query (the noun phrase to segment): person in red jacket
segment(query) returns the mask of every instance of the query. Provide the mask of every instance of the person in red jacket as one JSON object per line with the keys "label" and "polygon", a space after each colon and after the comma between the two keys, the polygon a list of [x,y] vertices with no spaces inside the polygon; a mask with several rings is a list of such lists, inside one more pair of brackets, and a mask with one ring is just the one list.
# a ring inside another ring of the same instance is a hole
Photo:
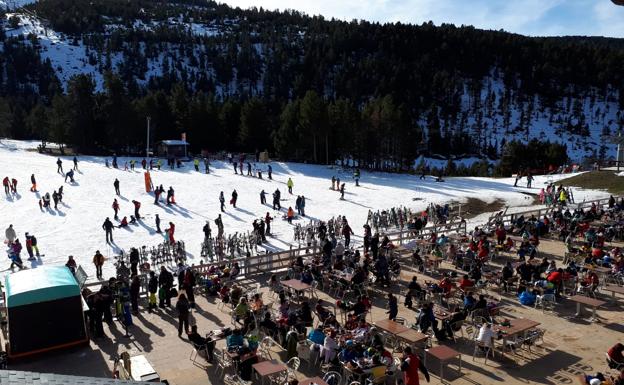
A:
{"label": "person in red jacket", "polygon": [[9,195],[10,191],[9,182],[9,178],[7,175],[3,180],[3,184],[6,196],[7,195]]}
{"label": "person in red jacket", "polygon": [[497,239],[497,244],[499,245],[503,245],[505,241],[506,237],[506,231],[503,225],[500,225],[495,231]]}
{"label": "person in red jacket", "polygon": [[404,381],[405,385],[420,385],[419,378],[419,371],[423,373],[427,382],[430,382],[430,377],[428,371],[421,361],[419,357],[411,352],[412,350],[410,346],[404,348],[404,353],[401,362],[401,370],[404,374]]}
{"label": "person in red jacket", "polygon": [[438,284],[438,286],[442,289],[444,294],[445,294],[449,293],[454,286],[455,286],[453,282],[447,277],[444,277]]}
{"label": "person in red jacket", "polygon": [[17,185],[18,181],[14,178],[12,178],[11,183],[11,191],[16,194],[17,192]]}
{"label": "person in red jacket", "polygon": [[471,280],[470,280],[468,275],[464,275],[462,279],[460,280],[459,284],[459,288],[463,291],[467,289],[467,288],[471,288],[475,286],[475,283]]}
{"label": "person in red jacket", "polygon": [[563,270],[564,269],[560,268],[556,270],[551,272],[547,277],[547,281],[552,283],[555,287],[555,293],[558,298],[560,296],[563,289]]}
{"label": "person in red jacket", "polygon": [[175,244],[174,235],[175,229],[175,225],[171,222],[168,223],[170,224],[169,231],[169,240],[170,244]]}
{"label": "person in red jacket", "polygon": [[134,206],[135,212],[135,217],[137,220],[141,219],[139,212],[140,206],[141,208],[141,203],[135,200],[132,201],[132,202]]}
{"label": "person in red jacket", "polygon": [[485,247],[479,247],[477,255],[477,257],[482,263],[486,261],[488,258],[489,254],[489,250]]}
{"label": "person in red jacket", "polygon": [[114,201],[112,205],[112,207],[114,211],[114,219],[117,220],[118,220],[118,212],[120,208],[118,201],[115,198]]}

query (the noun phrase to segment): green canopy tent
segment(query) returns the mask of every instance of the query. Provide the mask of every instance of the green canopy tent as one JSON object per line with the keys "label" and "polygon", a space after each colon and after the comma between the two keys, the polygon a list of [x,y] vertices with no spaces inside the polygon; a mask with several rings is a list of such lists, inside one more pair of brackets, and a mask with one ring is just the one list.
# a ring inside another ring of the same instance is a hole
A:
{"label": "green canopy tent", "polygon": [[81,293],[78,283],[68,268],[64,266],[45,266],[21,271],[5,276],[5,301],[7,309],[9,346],[7,350],[10,358],[15,358],[85,343],[88,341],[85,325]]}

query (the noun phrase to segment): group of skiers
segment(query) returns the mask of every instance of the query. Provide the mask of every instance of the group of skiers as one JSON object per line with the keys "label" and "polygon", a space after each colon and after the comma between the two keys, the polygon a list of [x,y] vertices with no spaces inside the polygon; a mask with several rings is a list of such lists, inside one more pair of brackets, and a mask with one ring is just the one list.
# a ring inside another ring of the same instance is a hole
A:
{"label": "group of skiers", "polygon": [[[210,170],[209,168],[210,166],[209,158],[207,157],[206,156],[203,160],[205,171],[206,174],[209,174]],[[194,158],[193,162],[195,170],[198,172],[200,172],[200,159],[198,158]]]}
{"label": "group of skiers", "polygon": [[54,202],[54,209],[57,210],[58,208],[58,203],[62,202],[64,193],[63,190],[63,186],[60,186],[58,190],[54,190],[51,197],[48,191],[40,198],[38,202],[40,210],[43,211],[43,209],[51,209],[51,202]]}
{"label": "group of skiers", "polygon": [[[534,179],[534,178],[530,172],[528,172],[526,173],[527,183],[527,188],[531,188],[532,186],[532,182]],[[514,187],[517,187],[518,182],[522,179],[523,175],[523,173],[522,171],[518,171],[518,172],[516,175],[514,183]]]}
{"label": "group of skiers", "polygon": [[[340,195],[340,200],[344,200],[345,189],[345,185],[344,181],[341,185],[340,181],[341,182],[340,178],[336,178],[335,176],[332,176],[332,183],[331,190],[336,190],[340,192],[341,196]],[[358,176],[356,180],[356,185],[359,186],[359,170],[357,170],[358,172]]]}
{"label": "group of skiers", "polygon": [[17,194],[17,185],[18,181],[14,178],[8,179],[10,178],[6,175],[4,179],[3,177],[3,185],[5,193],[9,197],[11,193],[13,194]]}
{"label": "group of skiers", "polygon": [[[7,253],[8,257],[11,261],[10,269],[13,269],[16,265],[20,270],[25,268],[21,258],[21,254],[23,247],[18,238],[15,230],[11,223],[5,230],[5,242],[7,246]],[[41,257],[37,242],[37,238],[33,235],[26,232],[25,235],[26,245],[26,249],[29,256],[28,260],[35,260]]]}
{"label": "group of skiers", "polygon": [[[174,189],[170,186],[168,190],[167,189],[166,203],[169,207],[172,204],[176,204],[175,199],[175,193]],[[160,201],[160,197],[165,191],[163,185],[161,185],[155,189],[154,192],[155,199],[154,202],[155,205],[159,205]]]}
{"label": "group of skiers", "polygon": [[[245,158],[242,154],[238,163],[234,161],[232,156],[230,156],[230,162],[233,166],[235,174],[243,176],[245,175],[243,167],[244,167]],[[246,162],[247,170],[246,176],[256,176],[260,179],[263,179],[262,174],[262,170],[254,164],[252,167],[251,162]],[[269,163],[267,166],[267,171],[268,179],[272,181],[272,167]],[[195,170],[199,171],[197,165]]]}
{"label": "group of skiers", "polygon": [[540,203],[548,206],[555,205],[566,206],[567,202],[574,203],[574,197],[571,188],[566,189],[562,186],[557,187],[553,184],[549,184],[546,189],[542,188],[538,196]]}

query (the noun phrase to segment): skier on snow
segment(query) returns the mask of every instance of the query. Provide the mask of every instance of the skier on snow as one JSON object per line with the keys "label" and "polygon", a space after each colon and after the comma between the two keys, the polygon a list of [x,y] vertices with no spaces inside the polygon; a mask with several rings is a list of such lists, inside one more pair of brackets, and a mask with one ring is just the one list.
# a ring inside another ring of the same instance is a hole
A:
{"label": "skier on snow", "polygon": [[106,237],[106,242],[109,243],[113,241],[112,231],[114,227],[113,223],[112,223],[108,217],[107,217],[102,226],[102,227],[105,231]]}
{"label": "skier on snow", "polygon": [[66,173],[65,178],[65,182],[67,182],[67,178],[69,178],[71,183],[73,183],[75,182],[73,177],[74,175],[74,171],[71,169]]}
{"label": "skier on snow", "polygon": [[32,185],[30,190],[31,192],[35,192],[37,191],[36,186],[36,182],[35,175],[33,174],[31,174],[31,183]]}
{"label": "skier on snow", "polygon": [[236,190],[233,190],[231,197],[230,205],[231,203],[235,209],[236,207],[236,203],[238,196],[238,194]]}
{"label": "skier on snow", "polygon": [[288,178],[287,185],[289,193],[292,194],[292,191],[294,184],[291,178]]}
{"label": "skier on snow", "polygon": [[209,221],[206,221],[206,223],[203,228],[203,231],[205,236],[204,241],[207,241],[211,236],[211,229],[209,223]]}
{"label": "skier on snow", "polygon": [[224,229],[224,228],[221,215],[220,213],[217,218],[214,220],[218,230],[218,238],[219,238],[223,237]]}
{"label": "skier on snow", "polygon": [[116,195],[120,196],[120,191],[119,187],[120,183],[118,179],[116,178],[113,184],[114,186],[115,191]]}
{"label": "skier on snow", "polygon": [[278,188],[273,194],[273,209],[276,210],[281,210],[280,197],[281,199],[281,193]]}
{"label": "skier on snow", "polygon": [[118,212],[120,208],[119,204],[117,200],[118,199],[114,199],[114,201],[112,205],[112,207],[114,211],[114,219],[117,220],[118,220]]}
{"label": "skier on snow", "polygon": [[3,180],[3,185],[5,192],[6,195],[8,196],[10,193],[10,185],[9,178],[7,175]]}
{"label": "skier on snow", "polygon": [[225,200],[223,191],[221,191],[219,197],[221,213],[225,211]]}
{"label": "skier on snow", "polygon": [[5,231],[5,239],[7,240],[7,244],[10,245],[13,243],[16,238],[16,233],[14,229],[12,224],[10,224],[8,228]]}
{"label": "skier on snow", "polygon": [[139,212],[140,206],[141,208],[141,203],[135,200],[132,200],[132,202],[134,206],[135,211],[135,216],[137,220],[140,219],[141,219]]}

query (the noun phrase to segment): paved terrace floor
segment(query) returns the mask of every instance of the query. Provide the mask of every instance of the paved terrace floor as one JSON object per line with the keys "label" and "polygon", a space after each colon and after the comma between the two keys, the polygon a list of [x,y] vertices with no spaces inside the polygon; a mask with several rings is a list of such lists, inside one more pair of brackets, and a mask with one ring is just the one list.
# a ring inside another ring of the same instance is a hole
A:
{"label": "paved terrace floor", "polygon": [[[590,323],[582,319],[566,319],[575,313],[575,304],[565,300],[559,302],[554,312],[547,312],[520,305],[515,297],[494,291],[493,296],[502,298],[503,314],[512,318],[525,317],[539,322],[546,331],[543,344],[530,352],[523,350],[511,359],[500,360],[499,356],[484,363],[483,357],[472,359],[473,344],[465,339],[445,343],[462,353],[463,375],[458,377],[453,370],[445,370],[445,379],[454,385],[495,384],[578,384],[578,375],[584,373],[606,372],[605,351],[617,341],[622,341],[622,305],[606,306],[598,311],[599,322]],[[129,350],[130,354],[144,354],[162,377],[177,385],[206,384],[222,384],[222,378],[215,373],[215,368],[209,365],[207,371],[195,366],[189,359],[191,347],[187,340],[177,336],[177,320],[174,309],[159,310],[153,314],[148,314],[144,298],[140,316],[134,317],[135,325],[131,329],[131,337],[125,337],[123,327],[117,322],[110,327],[105,325],[106,338],[93,341],[86,347],[67,352],[62,352],[30,361],[9,365],[11,369],[107,377],[111,375],[113,355]],[[230,315],[217,308],[217,298],[197,295],[197,307],[193,314],[201,333],[231,325]],[[562,243],[544,240],[540,246],[540,252],[555,256],[560,266],[564,250]],[[372,314],[374,321],[386,318],[385,309],[386,301],[379,296],[375,298]],[[415,321],[416,312],[402,306],[403,298],[399,298],[400,305],[399,316],[407,319],[410,324]],[[298,374],[301,378],[322,373],[319,368],[308,369],[304,361]],[[408,265],[402,269],[401,280],[404,286],[415,273]],[[256,281],[265,286],[268,276],[242,282],[250,289]],[[432,384],[439,384],[437,365],[428,364],[433,371]],[[418,274],[420,283],[438,278]],[[319,291],[320,298],[332,303],[336,300]],[[264,292],[265,304],[272,299]],[[511,255],[498,260],[495,264],[499,264]],[[451,268],[449,264],[443,263],[441,268]],[[609,293],[602,293],[603,297],[608,298]],[[225,343],[220,341],[218,347]]]}

